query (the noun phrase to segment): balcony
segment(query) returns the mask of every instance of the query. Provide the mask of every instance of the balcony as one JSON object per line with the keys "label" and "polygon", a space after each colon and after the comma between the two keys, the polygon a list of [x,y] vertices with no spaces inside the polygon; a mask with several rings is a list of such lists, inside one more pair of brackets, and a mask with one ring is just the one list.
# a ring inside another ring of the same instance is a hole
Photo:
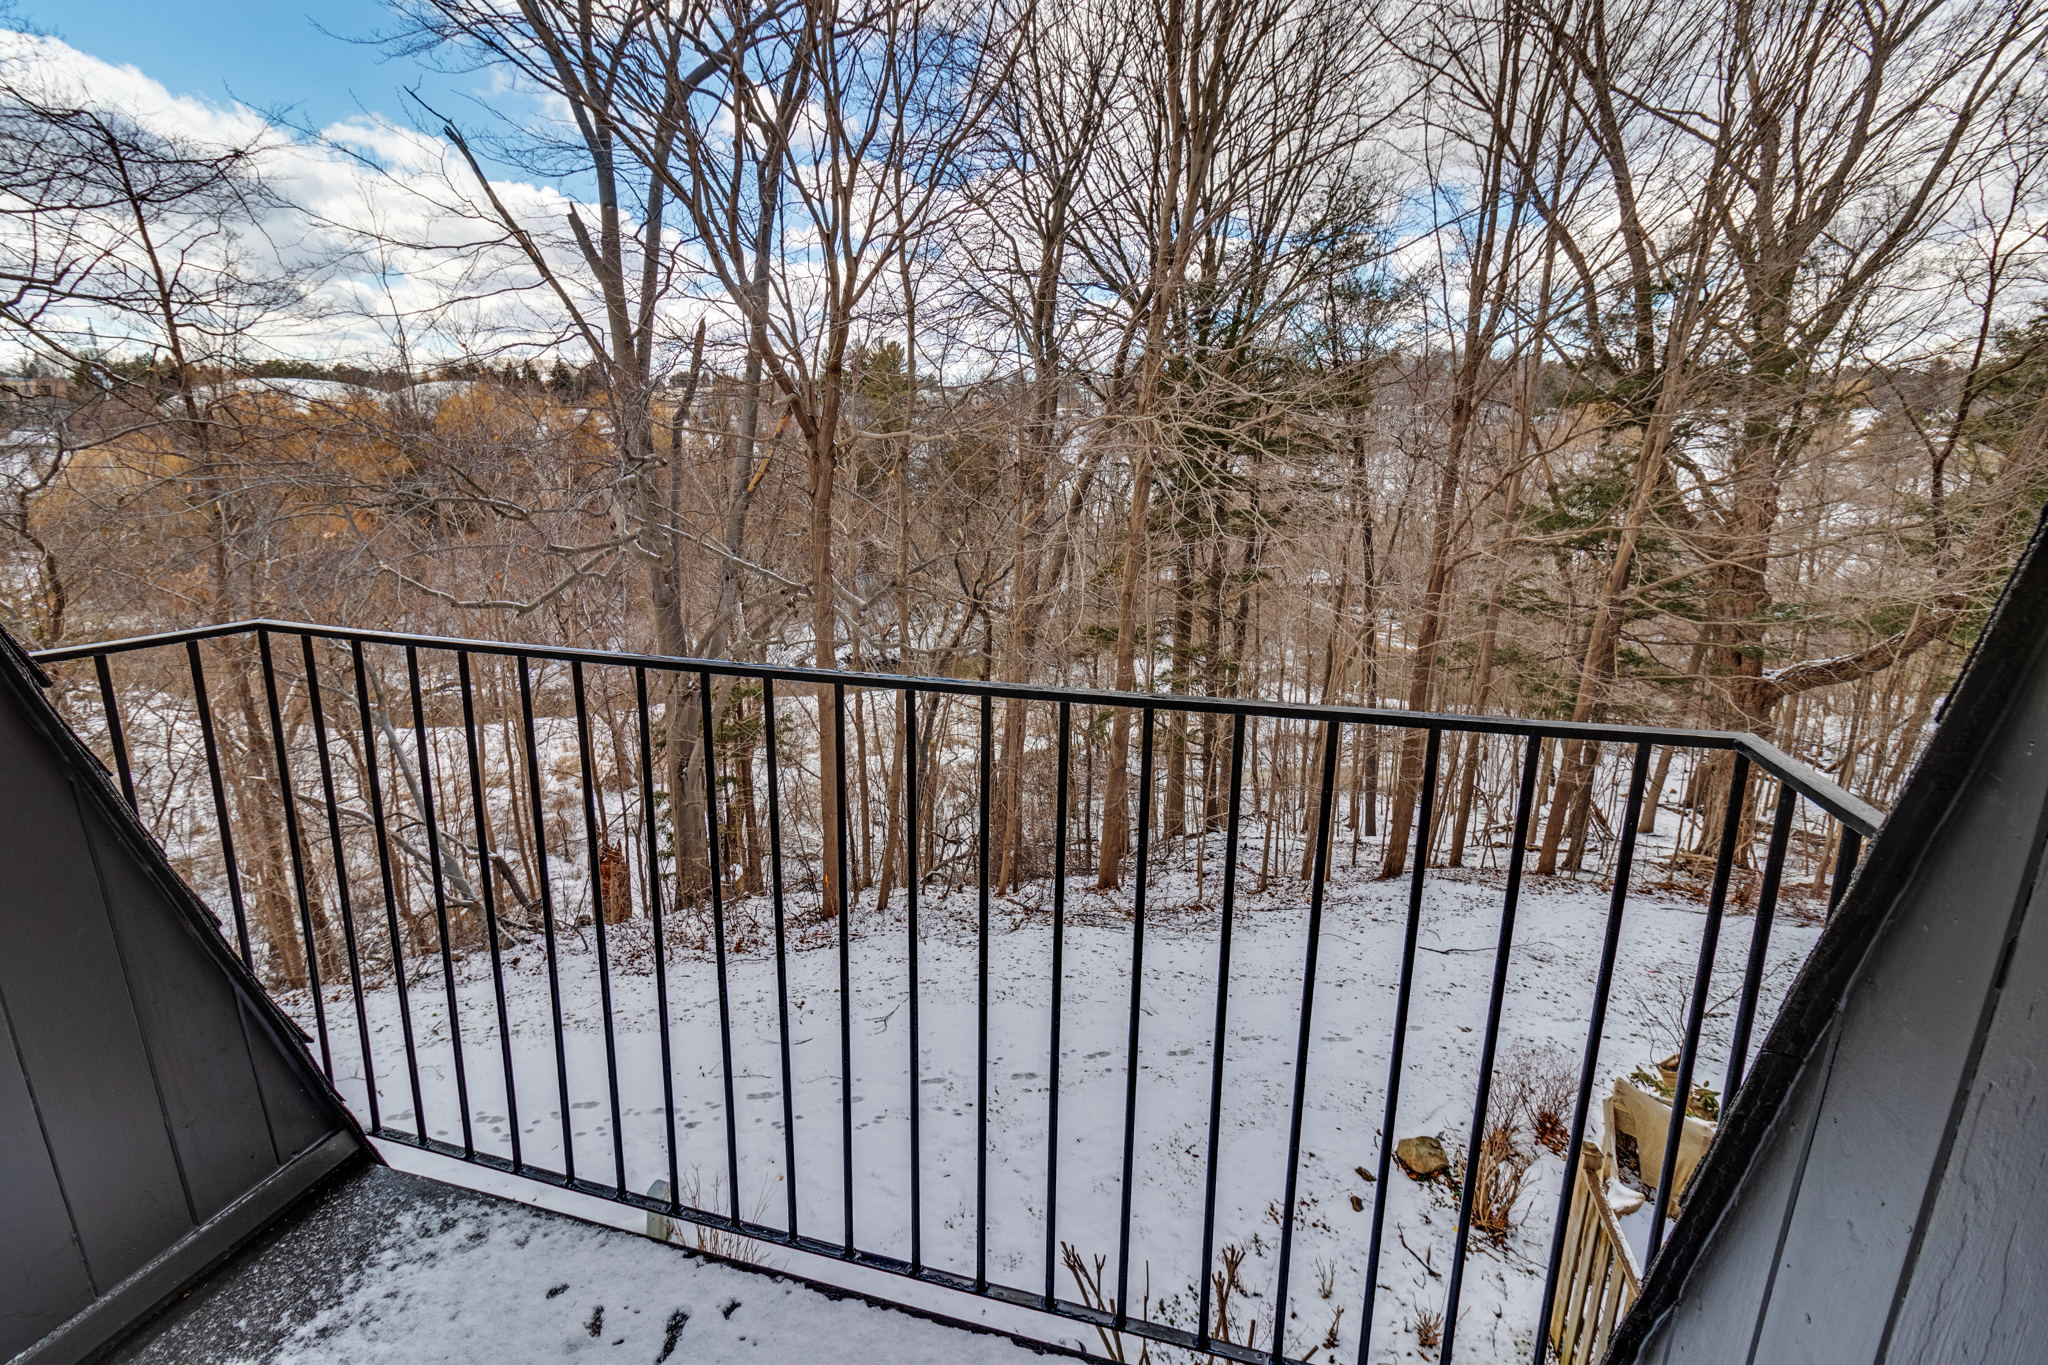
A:
{"label": "balcony", "polygon": [[369,1359],[511,1361],[599,1357],[645,1362],[748,1358],[791,1360],[813,1357],[914,1362],[918,1365],[1020,1365],[1066,1354],[1029,1348],[992,1332],[896,1310],[668,1248],[634,1235],[386,1167],[369,1165],[318,1190],[251,1246],[105,1358],[126,1365],[265,1360],[355,1362]]}
{"label": "balcony", "polygon": [[[1753,736],[850,674],[253,622],[45,652],[48,694],[209,916],[219,944],[388,1162],[483,1194],[362,1175],[254,1251],[132,1356],[248,1318],[303,1238],[404,1267],[403,1248],[362,1242],[364,1223],[416,1225],[417,1262],[446,1267],[437,1213],[399,1220],[363,1209],[453,1207],[516,1229],[509,1201],[540,1205],[1025,1339],[1118,1360],[1530,1359],[1625,1307],[1618,1275],[1586,1290],[1584,1148],[1614,1081],[1668,1060],[1669,1133],[1634,1170],[1636,1260],[1649,1264],[1673,1226],[1682,1127],[1737,1095],[1758,1039],[1852,874],[1877,812]],[[629,1262],[645,1242],[565,1223]],[[817,1306],[803,1300],[783,1338],[793,1355]],[[361,1297],[321,1300],[328,1318],[368,1312]],[[544,1221],[510,1239],[568,1236]]]}

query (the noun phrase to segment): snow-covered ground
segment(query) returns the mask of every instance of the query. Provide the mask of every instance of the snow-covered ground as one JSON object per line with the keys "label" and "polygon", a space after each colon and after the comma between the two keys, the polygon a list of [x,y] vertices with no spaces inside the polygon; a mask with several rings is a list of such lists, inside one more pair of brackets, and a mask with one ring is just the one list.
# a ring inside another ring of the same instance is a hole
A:
{"label": "snow-covered ground", "polygon": [[500,1205],[399,1229],[346,1282],[341,1293],[273,1352],[260,1357],[262,1365],[417,1365],[490,1365],[599,1357],[679,1365],[836,1360],[910,1365],[1040,1365],[1049,1360],[1000,1337],[968,1333],[849,1299],[835,1300],[795,1284],[664,1251],[655,1244],[567,1221],[533,1221],[538,1215]]}
{"label": "snow-covered ground", "polygon": [[[786,963],[795,1166],[786,1164],[777,974],[772,952],[732,953],[726,972],[741,1216],[784,1227],[791,1180],[803,1234],[843,1239],[842,1103],[852,1106],[854,1242],[865,1251],[910,1256],[911,1110],[920,1118],[923,1261],[972,1276],[975,1251],[978,948],[972,896],[925,901],[918,935],[915,1049],[904,914],[857,911],[849,955],[852,1085],[841,1087],[840,949],[831,923],[796,926]],[[1333,873],[1319,940],[1285,1338],[1293,1358],[1356,1358],[1373,1203],[1387,1200],[1384,1247],[1371,1309],[1373,1361],[1433,1359],[1415,1324],[1443,1309],[1458,1212],[1448,1183],[1370,1182],[1384,1140],[1437,1134],[1462,1169],[1502,914],[1499,875],[1434,870],[1426,877],[1400,1101],[1391,1132],[1381,1131],[1409,887]],[[1183,878],[1156,877],[1141,981],[1131,975],[1133,936],[1124,904],[1071,885],[1060,1007],[1057,1239],[1104,1268],[1107,1293],[1117,1276],[1128,1027],[1134,990],[1140,1003],[1130,1281],[1133,1313],[1193,1329],[1199,1278],[1220,916]],[[668,1175],[671,1134],[686,1201],[719,1212],[730,1206],[719,996],[713,955],[672,936],[666,961],[673,1111],[665,1108],[651,938],[644,920],[610,927],[610,1057],[590,923],[563,932],[558,969],[573,1159],[578,1176],[610,1184],[622,1144],[627,1187],[643,1192]],[[1232,1316],[1270,1343],[1307,933],[1306,893],[1300,883],[1238,901],[1230,976],[1216,1194],[1218,1255],[1244,1255]],[[1034,1291],[1045,1285],[1052,924],[1041,884],[997,906],[989,947],[988,1274],[994,1282]],[[1609,898],[1593,881],[1530,879],[1519,901],[1500,1027],[1502,1065],[1577,1071]],[[1594,1119],[1609,1080],[1674,1052],[1706,913],[1697,901],[1639,891],[1626,906],[1614,998],[1602,1042]],[[1514,1230],[1499,1244],[1472,1237],[1459,1315],[1456,1357],[1476,1363],[1530,1358],[1562,1161],[1538,1147]],[[509,950],[503,974],[521,1158],[560,1171],[565,1155],[547,964],[537,941]],[[509,1157],[513,1131],[489,958],[479,950],[457,962],[456,993],[473,1140],[479,1150]],[[445,986],[430,955],[412,960],[409,1000],[428,1135],[462,1142]],[[1098,1350],[1104,1344],[1077,1326],[771,1247],[758,1249],[764,1262]],[[404,1131],[419,1123],[406,1070],[398,995],[387,983],[366,993],[371,1065],[382,1123]],[[1754,920],[1734,915],[1722,934],[1698,1079],[1720,1088],[1732,1008]],[[366,1117],[369,1086],[347,986],[325,991],[323,1007],[338,1084]],[[404,1154],[405,1165],[587,1214],[606,1206],[460,1164]],[[1781,914],[1772,936],[1760,1033],[1818,930]],[[284,1001],[310,1032],[316,1027],[309,995]],[[364,939],[382,945],[381,918],[358,909]],[[1083,1298],[1067,1267],[1054,1267],[1058,1293]],[[643,1215],[611,1205],[612,1221],[639,1227]],[[620,1103],[615,1130],[608,1078],[615,1067]]]}
{"label": "snow-covered ground", "polygon": [[518,1365],[600,1359],[630,1365],[780,1365],[788,1361],[839,1360],[907,1365],[1048,1365],[1051,1355],[987,1333],[969,1332],[769,1274],[735,1267],[631,1234],[568,1219],[391,1170],[370,1168],[347,1175],[320,1191],[277,1229],[115,1350],[110,1365]]}
{"label": "snow-covered ground", "polygon": [[[383,1125],[462,1143],[454,1038],[459,1030],[472,1138],[479,1151],[526,1162],[610,1184],[622,1149],[625,1187],[644,1193],[675,1168],[686,1203],[767,1225],[786,1228],[793,1185],[799,1232],[844,1241],[844,1113],[851,1107],[853,1242],[863,1251],[910,1259],[912,1106],[919,1120],[923,1263],[971,1277],[976,1247],[978,936],[973,892],[927,891],[919,919],[914,1047],[908,924],[900,891],[886,912],[864,890],[853,913],[843,1015],[837,926],[817,915],[815,778],[802,762],[817,728],[807,699],[785,703],[783,839],[790,871],[787,1080],[769,907],[758,899],[730,906],[726,990],[738,1180],[729,1174],[720,992],[703,913],[672,914],[665,955],[673,1104],[665,1100],[652,932],[645,918],[609,927],[610,1038],[599,980],[574,722],[557,713],[535,719],[559,937],[560,1073],[547,956],[533,938],[506,949],[503,1032],[486,951],[457,953],[452,1022],[418,867],[400,883],[404,918],[428,929],[405,955],[422,1102],[413,1099],[365,797],[342,702],[330,700],[331,743],[365,976],[369,1066],[338,952],[323,950],[324,995],[283,999],[310,1034],[324,1026],[338,1084],[367,1120],[372,1080]],[[1247,806],[1228,994],[1212,1264],[1200,1264],[1220,946],[1221,835],[1155,845],[1142,980],[1134,980],[1130,889],[1108,897],[1070,881],[1063,952],[1055,1241],[1116,1292],[1131,1001],[1140,1001],[1129,1269],[1132,1314],[1193,1331],[1203,1278],[1237,1261],[1229,1308],[1237,1340],[1272,1341],[1309,916],[1298,820],[1257,818]],[[1385,1141],[1436,1135],[1463,1170],[1502,918],[1505,811],[1481,806],[1469,870],[1431,869],[1425,878],[1399,1107],[1382,1132],[1409,884],[1371,880],[1377,841],[1342,837],[1318,944],[1284,1334],[1291,1358],[1354,1359],[1369,1303],[1372,1361],[1433,1360],[1426,1323],[1445,1309],[1458,1209],[1451,1183],[1372,1182]],[[996,900],[990,917],[987,1085],[987,1275],[1032,1294],[1045,1289],[1053,989],[1051,887],[1042,881]],[[1506,976],[1496,1076],[1577,1075],[1610,895],[1593,877],[1528,878],[1520,900]],[[1700,901],[1669,890],[1686,818],[1667,807],[1641,842],[1596,1076],[1592,1124],[1611,1081],[1676,1052],[1706,917]],[[1563,1159],[1535,1144],[1525,1116],[1518,1144],[1536,1156],[1506,1237],[1470,1240],[1457,1321],[1457,1359],[1501,1363],[1531,1358]],[[189,702],[142,690],[124,700],[143,816],[227,924],[227,897]],[[1071,1323],[840,1262],[748,1243],[770,1265],[1098,1351],[1111,1345]],[[647,906],[632,737],[602,732],[596,803],[607,836],[622,845],[637,914]],[[398,1164],[625,1226],[644,1225],[637,1211],[387,1143]],[[1718,1090],[1753,919],[1737,909],[1720,939],[1697,1081]],[[973,754],[956,733],[932,761],[925,791],[958,877],[974,821]],[[428,735],[450,863],[474,880],[462,731],[434,725]],[[500,847],[530,830],[503,716],[483,735],[488,816]],[[1788,886],[1772,936],[1757,1038],[1818,933]],[[394,755],[416,763],[417,740],[388,731],[380,743],[387,825],[420,857],[419,794]],[[316,756],[303,729],[292,743],[316,902],[331,896]],[[1365,1285],[1373,1209],[1386,1201],[1376,1294]],[[105,749],[96,696],[81,691],[80,728]],[[874,792],[886,789],[887,735],[868,747]],[[1070,1300],[1089,1295],[1055,1255],[1053,1291]],[[794,1114],[795,1163],[785,1160],[784,1089]],[[1602,763],[1603,790],[1624,780],[1618,751]],[[850,1023],[852,1066],[842,1085],[841,1018]],[[1676,792],[1695,756],[1679,750],[1670,781]],[[1742,874],[1732,899],[1754,897],[1754,877]],[[1513,750],[1488,758],[1509,776]]]}

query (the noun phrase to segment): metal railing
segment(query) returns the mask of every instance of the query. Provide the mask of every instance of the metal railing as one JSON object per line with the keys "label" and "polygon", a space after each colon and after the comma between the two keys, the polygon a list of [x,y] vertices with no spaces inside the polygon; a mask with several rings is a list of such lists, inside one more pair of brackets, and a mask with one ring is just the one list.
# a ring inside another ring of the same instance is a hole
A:
{"label": "metal railing", "polygon": [[[1582,1150],[1627,911],[1654,869],[1704,903],[1681,1015],[1677,1094],[1693,1094],[1726,919],[1751,916],[1725,1045],[1724,1097],[1738,1086],[1766,1001],[1765,970],[1781,900],[1838,900],[1878,812],[1752,735],[823,671],[255,621],[40,652],[62,704],[218,914],[237,951],[288,1009],[376,1137],[734,1235],[901,1276],[1224,1360],[1282,1362],[1371,1352],[1391,1329],[1381,1294],[1397,1124],[1416,1086],[1409,1049],[1428,889],[1498,885],[1498,911],[1489,960],[1464,1151],[1485,1144],[1530,856],[1606,897],[1597,948],[1568,975],[1589,980],[1563,1152]],[[1356,966],[1328,925],[1372,885],[1387,888],[1392,1015],[1383,1035],[1340,1057],[1317,1028],[1319,975]],[[1297,934],[1299,962],[1283,978],[1291,1038],[1264,1068],[1245,1061],[1232,973],[1280,930]],[[1304,1181],[1305,1124],[1317,1173],[1353,1128],[1374,1145],[1364,1236],[1329,1232]],[[1474,1236],[1475,1180],[1451,1172],[1456,1215],[1442,1280],[1440,1361],[1453,1359]],[[1540,1365],[1581,1196],[1577,1162],[1563,1162],[1537,1314],[1524,1327]],[[1284,1074],[1256,1119],[1273,1127],[1265,1182],[1239,1180],[1232,1087]],[[1317,1291],[1336,1315],[1321,1342],[1304,1346],[1294,1327],[1303,1232],[1361,1253],[1317,1268]],[[1198,1221],[1187,1294],[1153,1296],[1150,1230],[1170,1213]],[[1212,994],[1164,1019],[1148,945],[1213,961]],[[1146,1161],[1176,1142],[1200,1174],[1186,1193],[1142,1195]],[[716,1114],[712,1188],[682,1178],[695,1113]],[[1208,1024],[1173,1080],[1149,1032]],[[855,1047],[856,999],[886,985],[897,1000]],[[1086,1067],[1071,1031],[1084,1008],[1122,1036],[1098,1039]],[[1246,1237],[1273,1261],[1263,1289],[1239,1282]],[[1377,1087],[1370,1111],[1327,1119],[1324,1098]],[[1073,1208],[1076,1161],[1116,1203]],[[1037,1115],[1003,1088],[1023,1074],[1045,1081]],[[874,1056],[900,1005],[903,1041],[894,1062]],[[799,1111],[798,1091],[829,1096],[836,1124]],[[904,1091],[888,1110],[857,1092],[883,1081]],[[822,1049],[793,1034],[816,1020],[837,1032]],[[1086,1248],[1062,1235],[1080,1222],[1102,1234]],[[782,1198],[747,1204],[747,1175]],[[1654,1188],[1670,1185],[1675,1131]],[[1185,1127],[1158,1135],[1174,1101]]]}

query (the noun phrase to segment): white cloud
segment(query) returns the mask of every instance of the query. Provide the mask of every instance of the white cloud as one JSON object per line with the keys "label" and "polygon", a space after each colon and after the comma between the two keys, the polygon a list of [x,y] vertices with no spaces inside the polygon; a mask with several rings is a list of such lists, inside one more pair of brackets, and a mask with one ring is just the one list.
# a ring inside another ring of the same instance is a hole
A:
{"label": "white cloud", "polygon": [[[296,275],[307,285],[302,305],[266,319],[255,332],[260,350],[305,357],[388,354],[402,329],[415,356],[560,336],[564,312],[523,255],[488,218],[468,167],[450,142],[374,112],[338,122],[311,136],[275,126],[249,107],[174,94],[135,66],[105,62],[56,39],[0,30],[0,69],[12,80],[83,105],[120,113],[151,131],[200,144],[259,146],[258,165],[278,200],[257,222],[238,226],[217,250],[238,252],[261,272]],[[543,243],[556,267],[574,277],[573,252],[557,251],[571,201],[556,187],[516,180],[493,180],[492,191]]]}

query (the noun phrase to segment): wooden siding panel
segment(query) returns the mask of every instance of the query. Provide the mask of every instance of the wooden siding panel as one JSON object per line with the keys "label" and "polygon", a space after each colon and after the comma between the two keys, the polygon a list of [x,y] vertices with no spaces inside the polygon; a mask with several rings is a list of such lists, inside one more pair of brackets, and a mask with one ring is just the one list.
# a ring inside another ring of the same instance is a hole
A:
{"label": "wooden siding panel", "polygon": [[89,1301],[94,1289],[72,1230],[55,1169],[51,1164],[26,1080],[17,1061],[13,1036],[0,1000],[0,1158],[5,1161],[6,1189],[0,1196],[0,1359],[10,1358],[55,1327],[69,1314],[61,1306]]}
{"label": "wooden siding panel", "polygon": [[312,1183],[364,1150],[353,1124],[227,951],[204,913],[39,691],[32,670],[0,632],[0,1008],[5,1010],[0,1045],[0,1360],[42,1341],[34,1357],[44,1365],[71,1365],[180,1288]]}
{"label": "wooden siding panel", "polygon": [[2041,1314],[2048,1302],[2048,1162],[2042,1159],[2048,1135],[2048,953],[2048,887],[2039,880],[1990,1025],[1950,1161],[1942,1175],[1886,1358],[1891,1362],[1968,1361],[1978,1365],[2019,1365],[2043,1358]]}
{"label": "wooden siding panel", "polygon": [[210,1218],[278,1167],[241,1021],[236,992],[188,927],[164,909],[164,891],[140,864],[120,856],[117,837],[102,815],[88,810],[87,823],[116,936],[122,947],[126,984],[154,1064],[169,1131],[176,1143],[198,1220]]}
{"label": "wooden siding panel", "polygon": [[36,1096],[53,1161],[72,1199],[71,1216],[94,1280],[103,1288],[125,1277],[194,1226],[142,1038],[69,775],[15,714],[0,718],[0,820],[9,885],[0,900],[0,992],[4,992],[24,1072]]}

